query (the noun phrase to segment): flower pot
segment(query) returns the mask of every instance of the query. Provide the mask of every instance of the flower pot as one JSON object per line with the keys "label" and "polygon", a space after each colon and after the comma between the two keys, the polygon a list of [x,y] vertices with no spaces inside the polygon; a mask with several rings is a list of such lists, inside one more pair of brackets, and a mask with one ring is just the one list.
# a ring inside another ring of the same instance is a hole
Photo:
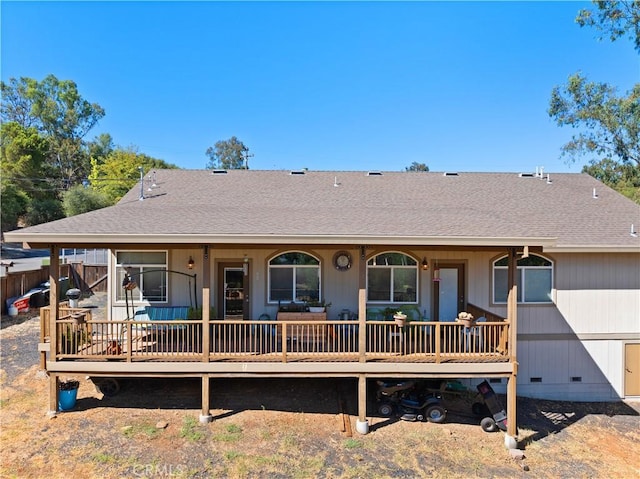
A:
{"label": "flower pot", "polygon": [[472,319],[457,319],[457,321],[467,328],[469,328],[473,326],[474,324],[474,320]]}
{"label": "flower pot", "polygon": [[394,315],[394,320],[397,326],[402,327],[404,327],[406,322],[406,315]]}
{"label": "flower pot", "polygon": [[309,312],[314,313],[321,313],[325,311],[325,307],[321,306],[317,306],[317,307],[310,306],[309,308]]}
{"label": "flower pot", "polygon": [[468,328],[473,326],[475,321],[475,318],[470,313],[464,312],[460,312],[456,320]]}

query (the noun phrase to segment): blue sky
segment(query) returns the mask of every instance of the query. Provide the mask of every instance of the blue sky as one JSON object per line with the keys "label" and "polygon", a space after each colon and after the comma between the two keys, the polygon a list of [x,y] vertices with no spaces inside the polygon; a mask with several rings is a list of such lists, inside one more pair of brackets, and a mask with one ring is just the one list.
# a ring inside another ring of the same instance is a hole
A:
{"label": "blue sky", "polygon": [[116,145],[135,145],[142,152],[186,168],[205,168],[205,150],[219,140],[237,136],[254,154],[249,163],[251,169],[402,170],[413,162],[426,163],[432,171],[535,171],[537,165],[549,172],[580,172],[581,164],[568,165],[560,157],[560,148],[572,135],[570,127],[558,128],[546,113],[551,90],[579,70],[593,80],[608,82],[626,93],[639,79],[638,56],[628,41],[597,41],[597,31],[574,24],[578,9],[592,6],[588,2],[181,2],[1,2],[1,79],[25,76],[41,80],[48,74],[75,81],[82,96],[106,109],[106,116],[87,138],[110,132]]}

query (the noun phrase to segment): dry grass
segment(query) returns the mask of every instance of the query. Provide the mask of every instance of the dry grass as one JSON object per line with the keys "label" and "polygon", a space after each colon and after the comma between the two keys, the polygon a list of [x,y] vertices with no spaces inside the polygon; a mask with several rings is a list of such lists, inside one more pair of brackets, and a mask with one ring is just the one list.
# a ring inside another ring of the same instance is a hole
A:
{"label": "dry grass", "polygon": [[[501,434],[485,434],[477,425],[456,423],[443,424],[392,422],[373,417],[370,435],[349,437],[340,431],[340,414],[252,409],[237,412],[225,409],[211,411],[219,418],[205,426],[197,421],[198,410],[189,409],[160,409],[93,406],[84,410],[82,402],[101,400],[91,381],[82,380],[77,410],[49,419],[45,415],[47,380],[33,380],[36,370],[32,368],[16,380],[14,385],[2,387],[2,432],[0,443],[3,452],[0,476],[8,478],[67,478],[72,470],[74,477],[100,478],[145,477],[316,478],[379,478],[520,477],[523,473],[519,465],[507,455]],[[554,434],[531,442],[525,451],[531,477],[637,477],[639,473],[640,436],[637,416],[617,417],[590,415]],[[533,437],[538,431],[521,430],[522,438]],[[130,387],[124,394],[134,395],[143,392]],[[155,428],[158,421],[168,422],[167,428]],[[621,430],[622,419],[632,422]]]}

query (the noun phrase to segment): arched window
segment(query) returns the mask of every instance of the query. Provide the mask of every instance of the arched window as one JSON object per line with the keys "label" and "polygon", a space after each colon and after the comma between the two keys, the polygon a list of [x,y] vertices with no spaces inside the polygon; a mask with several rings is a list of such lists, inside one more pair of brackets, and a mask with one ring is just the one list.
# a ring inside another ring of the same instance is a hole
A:
{"label": "arched window", "polygon": [[271,259],[268,266],[269,298],[269,303],[284,301],[315,301],[320,300],[320,260],[306,253],[296,251],[283,253]]}
{"label": "arched window", "polygon": [[418,262],[406,254],[397,252],[387,252],[376,255],[367,261],[367,301],[373,303],[417,303],[418,277]]}
{"label": "arched window", "polygon": [[[518,303],[552,303],[553,276],[553,263],[549,260],[543,257],[532,254],[527,257],[518,260],[516,277],[518,292]],[[508,258],[505,256],[493,262],[493,299],[494,303],[506,303],[508,291]]]}

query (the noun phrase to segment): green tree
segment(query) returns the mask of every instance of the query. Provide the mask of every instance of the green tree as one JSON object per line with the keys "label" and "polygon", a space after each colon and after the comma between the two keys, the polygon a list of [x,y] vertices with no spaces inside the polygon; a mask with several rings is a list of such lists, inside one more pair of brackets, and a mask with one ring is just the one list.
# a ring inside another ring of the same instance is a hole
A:
{"label": "green tree", "polygon": [[595,11],[587,9],[583,9],[579,11],[576,21],[581,27],[586,26],[594,27],[604,33],[609,35],[609,39],[613,42],[627,33],[630,40],[634,42],[635,49],[640,52],[640,1],[599,0],[593,2],[597,8]]}
{"label": "green tree", "polygon": [[88,153],[90,158],[95,159],[99,161],[103,161],[107,156],[115,150],[115,146],[112,139],[111,135],[107,133],[103,133],[88,143]]}
{"label": "green tree", "polygon": [[81,185],[75,185],[63,193],[63,199],[62,203],[65,216],[69,217],[90,211],[96,210],[108,206],[112,203],[106,194],[89,187]]}
{"label": "green tree", "polygon": [[[589,156],[589,164],[582,169],[634,200],[639,201],[637,178],[640,174],[640,84],[636,84],[628,93],[619,96],[615,87],[603,82],[593,82],[578,73],[570,76],[567,84],[552,90],[548,113],[559,126],[571,126],[579,131],[562,148],[562,155],[572,162],[584,155]],[[640,1],[594,1],[595,10],[584,9],[579,11],[575,21],[581,26],[592,26],[609,35],[612,42],[627,34],[633,42],[636,50],[640,53]]]}
{"label": "green tree", "polygon": [[17,228],[19,219],[26,213],[29,203],[29,199],[25,193],[14,184],[8,181],[3,181],[0,190],[0,203],[2,207],[0,208],[1,218],[1,223],[0,227],[2,232],[12,230]]}
{"label": "green tree", "polygon": [[143,168],[145,175],[154,169],[172,169],[177,167],[162,160],[156,159],[140,153],[134,148],[122,149],[116,147],[101,163],[97,158],[92,159],[92,167],[89,178],[92,188],[104,194],[109,200],[109,204],[114,204],[132,188],[140,179],[140,172],[139,167]]}
{"label": "green tree", "polygon": [[631,163],[622,163],[614,161],[610,159],[606,159],[599,161],[592,160],[588,165],[583,167],[582,172],[586,173],[626,196],[636,202],[640,204],[640,168]]}
{"label": "green tree", "polygon": [[414,161],[410,166],[406,167],[405,166],[405,171],[408,172],[428,172],[429,170],[428,166],[427,165],[423,163],[419,163]]}
{"label": "green tree", "polygon": [[30,226],[48,222],[63,218],[64,216],[64,212],[60,200],[56,199],[44,198],[46,199],[32,199],[29,204],[24,219],[25,225]]}
{"label": "green tree", "polygon": [[590,82],[580,74],[571,75],[566,86],[553,88],[548,113],[561,126],[569,125],[575,128],[582,128],[569,142],[562,147],[562,153],[574,161],[579,156],[587,154],[596,155],[600,158],[615,158],[623,162],[634,162],[640,166],[640,84],[635,85],[632,91],[626,96],[617,96],[615,88],[605,83]]}
{"label": "green tree", "polygon": [[83,140],[86,135],[105,114],[101,106],[96,103],[90,103],[79,94],[76,83],[70,80],[60,80],[52,74],[39,81],[28,77],[10,78],[8,82],[0,82],[3,101],[0,107],[0,116],[4,122],[15,122],[26,128],[33,127],[49,140],[49,149],[48,159],[53,171],[54,178],[64,180],[70,185],[78,183],[87,175],[90,169],[90,162]]}
{"label": "green tree", "polygon": [[0,169],[2,173],[2,183],[10,182],[24,193],[29,198],[57,198],[58,191],[63,185],[52,177],[52,170],[48,162],[49,140],[40,134],[35,127],[25,127],[15,122],[8,122],[0,125]]}
{"label": "green tree", "polygon": [[249,155],[249,148],[245,146],[243,142],[239,141],[234,135],[228,140],[222,140],[215,143],[214,147],[210,147],[206,150],[206,154],[209,158],[206,168],[210,169],[249,169],[248,164],[248,158],[253,155]]}

